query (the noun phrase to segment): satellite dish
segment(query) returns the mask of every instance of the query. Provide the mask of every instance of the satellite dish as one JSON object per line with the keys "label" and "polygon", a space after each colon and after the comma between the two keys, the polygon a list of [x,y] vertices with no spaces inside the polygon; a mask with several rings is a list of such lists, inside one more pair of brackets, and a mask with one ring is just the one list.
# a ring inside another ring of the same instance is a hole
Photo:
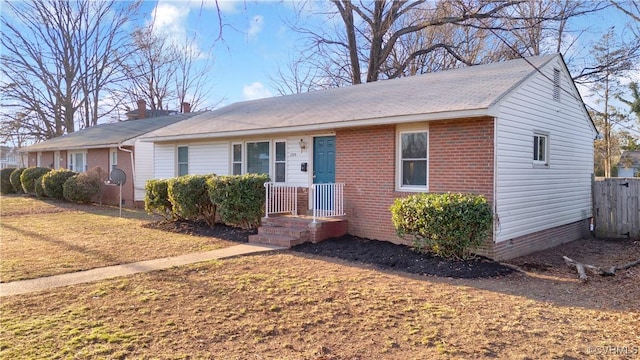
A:
{"label": "satellite dish", "polygon": [[116,168],[110,172],[110,181],[115,184],[120,185],[122,185],[126,183],[126,174],[123,170]]}

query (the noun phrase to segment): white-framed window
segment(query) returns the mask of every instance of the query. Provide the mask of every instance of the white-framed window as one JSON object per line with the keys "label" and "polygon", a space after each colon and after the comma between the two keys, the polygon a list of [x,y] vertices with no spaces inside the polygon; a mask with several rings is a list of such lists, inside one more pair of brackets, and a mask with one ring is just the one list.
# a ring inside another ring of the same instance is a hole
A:
{"label": "white-framed window", "polygon": [[286,182],[286,141],[276,141],[274,145],[275,149],[274,154],[275,152],[274,163],[274,178],[275,182]]}
{"label": "white-framed window", "polygon": [[116,148],[111,148],[110,151],[110,158],[109,156],[110,165],[109,167],[110,171],[111,171],[117,168],[118,164],[118,149]]}
{"label": "white-framed window", "polygon": [[42,152],[37,152],[36,162],[36,166],[39,167],[43,166],[42,165]]}
{"label": "white-framed window", "polygon": [[243,144],[241,143],[233,143],[232,146],[232,175],[241,175],[243,172],[243,150],[242,152]]}
{"label": "white-framed window", "polygon": [[79,173],[87,170],[86,156],[85,152],[70,152],[68,155],[68,169]]}
{"label": "white-framed window", "polygon": [[261,174],[270,174],[270,141],[257,141],[255,142],[246,142],[246,173]]}
{"label": "white-framed window", "polygon": [[533,165],[548,165],[549,155],[549,138],[548,134],[536,132],[533,136]]}
{"label": "white-framed window", "polygon": [[286,154],[287,145],[286,140],[279,139],[275,140],[261,140],[232,143],[230,158],[231,167],[230,171],[232,175],[251,174],[267,174],[275,182],[286,182],[287,176],[287,152]]}
{"label": "white-framed window", "polygon": [[188,161],[189,161],[189,150],[188,146],[178,146],[177,149],[177,176],[181,176],[186,175],[189,173]]}
{"label": "white-framed window", "polygon": [[398,143],[397,155],[398,163],[397,167],[398,185],[398,190],[423,191],[427,190],[428,178],[428,131],[424,130],[408,130],[398,132]]}

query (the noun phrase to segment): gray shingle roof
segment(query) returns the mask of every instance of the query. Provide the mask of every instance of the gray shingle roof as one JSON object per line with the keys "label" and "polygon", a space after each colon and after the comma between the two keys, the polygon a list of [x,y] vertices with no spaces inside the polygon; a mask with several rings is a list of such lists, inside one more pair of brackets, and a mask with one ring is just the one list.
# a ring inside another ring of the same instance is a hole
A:
{"label": "gray shingle roof", "polygon": [[185,138],[205,138],[262,131],[271,132],[324,125],[349,126],[360,120],[375,119],[392,123],[394,117],[429,114],[450,114],[483,109],[488,109],[525,80],[550,61],[561,55],[549,55],[527,58],[528,62],[522,59],[445,71],[403,78],[319,91],[236,103],[213,111],[204,112],[186,121],[163,128],[142,137],[158,141]]}
{"label": "gray shingle roof", "polygon": [[622,155],[618,165],[620,167],[640,167],[640,151],[625,151]]}
{"label": "gray shingle roof", "polygon": [[136,120],[131,120],[114,123],[103,124],[84,129],[39,143],[23,148],[22,151],[49,151],[71,149],[90,148],[113,147],[152,131],[181,121],[197,115],[197,113],[189,113]]}

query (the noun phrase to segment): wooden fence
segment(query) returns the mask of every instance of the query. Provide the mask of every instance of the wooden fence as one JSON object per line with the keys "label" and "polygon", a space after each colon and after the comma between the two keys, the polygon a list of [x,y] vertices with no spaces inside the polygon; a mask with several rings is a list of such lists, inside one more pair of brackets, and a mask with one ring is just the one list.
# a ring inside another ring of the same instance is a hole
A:
{"label": "wooden fence", "polygon": [[593,192],[594,208],[594,223],[596,236],[602,238],[625,238],[629,239],[640,240],[640,179],[636,178],[607,178],[602,180],[598,179],[594,181]]}

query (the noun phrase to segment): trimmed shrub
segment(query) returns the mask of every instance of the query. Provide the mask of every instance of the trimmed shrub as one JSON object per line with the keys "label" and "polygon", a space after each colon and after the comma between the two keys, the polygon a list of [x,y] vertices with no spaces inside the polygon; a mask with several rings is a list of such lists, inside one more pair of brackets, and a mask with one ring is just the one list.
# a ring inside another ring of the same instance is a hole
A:
{"label": "trimmed shrub", "polygon": [[177,218],[194,221],[204,221],[210,226],[215,226],[216,211],[216,207],[211,201],[208,195],[207,188],[207,179],[216,175],[187,175],[175,178],[169,180],[167,194],[173,210],[173,213]]}
{"label": "trimmed shrub", "polygon": [[102,183],[102,179],[99,171],[92,171],[90,170],[70,177],[64,182],[63,189],[63,197],[70,202],[90,204],[94,199],[100,195]]}
{"label": "trimmed shrub", "polygon": [[35,180],[34,187],[35,193],[38,198],[47,197],[43,187],[43,180],[44,174],[37,179]]}
{"label": "trimmed shrub", "polygon": [[27,168],[17,168],[11,173],[10,178],[10,182],[14,189],[17,194],[21,194],[24,193],[20,179],[22,172]]}
{"label": "trimmed shrub", "polygon": [[55,199],[64,199],[63,190],[63,186],[66,180],[77,174],[73,171],[64,169],[60,169],[49,172],[44,175],[42,180],[42,184],[45,194],[49,197]]}
{"label": "trimmed shrub", "polygon": [[162,216],[164,219],[168,220],[174,218],[173,210],[171,202],[169,201],[168,190],[169,180],[165,179],[153,179],[147,181],[145,185],[145,197],[144,204],[146,212],[150,214],[154,214]]}
{"label": "trimmed shrub", "polygon": [[457,194],[433,194],[423,193],[404,198],[396,199],[390,209],[392,214],[392,220],[397,233],[401,238],[412,237],[414,250],[421,252],[430,252],[448,258],[467,258],[471,255],[470,251],[480,246],[487,237],[492,225],[493,217],[491,209],[485,198],[479,195]]}
{"label": "trimmed shrub", "polygon": [[12,185],[10,181],[10,179],[12,172],[16,170],[16,168],[5,168],[1,170],[0,171],[0,193],[5,194],[12,194],[17,193],[15,189]]}
{"label": "trimmed shrub", "polygon": [[239,226],[245,229],[252,229],[259,226],[261,217],[263,216],[266,197],[264,185],[269,179],[268,175],[248,174],[237,176],[226,176],[211,178],[207,180],[207,184],[210,200],[218,207],[218,211],[221,219],[224,223],[231,225]]}
{"label": "trimmed shrub", "polygon": [[24,192],[31,195],[36,195],[36,191],[35,188],[36,184],[36,180],[45,174],[51,171],[51,168],[43,167],[31,167],[24,170],[20,175],[20,179]]}

